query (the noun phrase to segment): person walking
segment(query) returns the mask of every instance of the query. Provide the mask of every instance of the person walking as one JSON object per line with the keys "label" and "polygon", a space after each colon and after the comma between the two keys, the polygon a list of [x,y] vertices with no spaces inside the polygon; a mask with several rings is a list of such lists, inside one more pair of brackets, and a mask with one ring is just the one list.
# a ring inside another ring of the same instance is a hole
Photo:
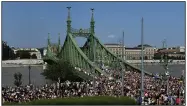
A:
{"label": "person walking", "polygon": [[176,105],[180,105],[181,99],[180,101],[179,95],[176,99]]}

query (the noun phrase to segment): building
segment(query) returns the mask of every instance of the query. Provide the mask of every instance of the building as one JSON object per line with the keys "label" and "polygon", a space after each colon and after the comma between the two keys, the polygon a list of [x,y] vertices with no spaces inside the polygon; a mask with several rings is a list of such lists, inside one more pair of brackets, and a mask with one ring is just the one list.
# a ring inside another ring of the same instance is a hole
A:
{"label": "building", "polygon": [[[123,55],[122,54],[122,45],[118,44],[114,44],[110,43],[112,44],[104,44],[105,46],[106,47],[112,52],[115,54],[117,54],[119,56]],[[125,50],[125,45],[124,47],[124,52]]]}
{"label": "building", "polygon": [[156,54],[159,55],[160,53],[160,55],[164,53],[167,53],[170,58],[173,59],[185,59],[185,47],[183,46],[179,46],[177,47],[164,48],[158,49],[158,50]]}
{"label": "building", "polygon": [[44,48],[43,51],[43,56],[46,56],[47,52],[47,48]]}
{"label": "building", "polygon": [[42,59],[42,57],[40,52],[37,48],[35,51],[31,51],[30,54],[31,56],[35,54],[37,57],[37,59]]}
{"label": "building", "polygon": [[[124,45],[124,60],[126,57],[126,60],[140,60],[141,58],[141,45],[137,45],[139,46],[131,48],[129,47],[125,47]],[[144,59],[148,60],[152,60],[154,56],[154,54],[156,50],[156,48],[149,45],[144,45],[144,50],[143,48],[144,55]],[[110,51],[119,56],[122,56],[122,46],[119,44],[104,44]]]}
{"label": "building", "polygon": [[[154,58],[154,54],[155,54],[157,49],[155,48],[157,47],[153,47],[147,44],[145,44],[143,45],[145,52],[144,51],[145,60],[152,60]],[[135,48],[141,48],[141,45],[139,45]]]}
{"label": "building", "polygon": [[164,48],[158,49],[158,52],[162,52],[173,53],[185,53],[185,47],[183,46],[180,46],[176,47]]}
{"label": "building", "polygon": [[[57,55],[59,47],[59,44],[55,43],[51,43],[50,46],[50,48],[51,52],[55,54],[56,55]],[[61,46],[60,45],[60,47],[61,47]]]}
{"label": "building", "polygon": [[31,56],[35,54],[37,58],[38,59],[42,59],[41,54],[39,50],[35,48],[16,48],[18,49],[14,48],[13,50],[16,55],[18,51],[28,51],[29,52]]}
{"label": "building", "polygon": [[[126,48],[125,53],[126,60],[140,60],[141,58],[141,48]],[[145,51],[144,49],[143,52]]]}

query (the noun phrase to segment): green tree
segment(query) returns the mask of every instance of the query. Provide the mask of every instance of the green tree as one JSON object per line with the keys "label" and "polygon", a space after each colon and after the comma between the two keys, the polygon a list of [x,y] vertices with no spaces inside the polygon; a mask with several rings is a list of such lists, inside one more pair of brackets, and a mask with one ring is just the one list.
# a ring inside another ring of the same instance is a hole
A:
{"label": "green tree", "polygon": [[14,80],[15,78],[14,84],[18,87],[22,84],[22,80],[21,82],[22,78],[22,74],[19,72],[14,74]]}
{"label": "green tree", "polygon": [[15,55],[13,50],[7,43],[7,42],[2,41],[2,60],[15,59]]}
{"label": "green tree", "polygon": [[37,58],[36,54],[34,54],[30,57],[32,57],[32,59],[37,59]]}
{"label": "green tree", "polygon": [[153,59],[158,60],[156,59],[161,59],[161,54],[160,53],[156,53],[156,55],[155,53]]}
{"label": "green tree", "polygon": [[30,55],[29,51],[18,51],[16,55],[18,55],[16,56],[21,58],[19,59],[30,59],[31,55]]}
{"label": "green tree", "polygon": [[76,71],[72,65],[68,62],[61,59],[62,60],[60,60],[56,63],[48,64],[46,70],[43,70],[45,71],[41,74],[44,75],[46,79],[49,79],[53,81],[58,81],[58,79],[59,77],[62,82],[67,80],[72,81],[82,81],[82,79],[75,74],[75,70]]}

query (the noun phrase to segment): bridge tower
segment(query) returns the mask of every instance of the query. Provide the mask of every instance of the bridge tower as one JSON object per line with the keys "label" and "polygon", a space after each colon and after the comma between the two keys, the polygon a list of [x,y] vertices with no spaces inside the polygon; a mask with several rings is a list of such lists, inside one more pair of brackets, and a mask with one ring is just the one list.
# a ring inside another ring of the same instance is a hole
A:
{"label": "bridge tower", "polygon": [[[107,64],[107,66],[112,67],[112,65],[115,61],[119,61],[121,62],[117,64],[121,64],[120,67],[125,66],[124,68],[135,70],[140,72],[140,69],[128,63],[123,59],[119,57],[118,57],[103,45],[100,41],[95,35],[95,25],[94,14],[94,10],[95,9],[91,8],[91,16],[90,27],[86,29],[80,28],[81,29],[76,29],[72,28],[71,24],[71,20],[70,11],[71,7],[67,7],[68,11],[68,14],[66,22],[67,24],[66,37],[64,43],[62,47],[60,45],[60,34],[59,36],[57,50],[58,50],[57,54],[52,52],[51,49],[52,43],[51,45],[49,37],[48,40],[47,54],[43,59],[45,62],[50,63],[56,63],[61,59],[68,61],[74,67],[79,70],[75,72],[75,73],[81,77],[86,79],[90,79],[88,77],[92,76],[93,77],[99,77],[99,75],[103,75],[107,77],[111,77],[109,73],[105,72],[100,66],[99,68],[99,61],[97,64],[97,60],[100,59],[102,60],[102,65],[103,63],[103,58],[104,60],[104,64],[108,63]],[[87,38],[87,40],[84,45],[84,46],[80,48],[74,38],[76,37],[82,37]],[[145,71],[146,74],[151,75],[150,73]],[[81,72],[79,71],[82,70]]]}

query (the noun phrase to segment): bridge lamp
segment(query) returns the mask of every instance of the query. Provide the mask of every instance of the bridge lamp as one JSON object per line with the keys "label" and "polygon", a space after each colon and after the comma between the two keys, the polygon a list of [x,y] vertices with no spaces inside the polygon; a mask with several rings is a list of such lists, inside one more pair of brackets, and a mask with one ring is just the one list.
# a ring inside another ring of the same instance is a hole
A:
{"label": "bridge lamp", "polygon": [[30,75],[31,66],[30,65],[28,66],[29,72],[29,86],[31,84],[31,80]]}

